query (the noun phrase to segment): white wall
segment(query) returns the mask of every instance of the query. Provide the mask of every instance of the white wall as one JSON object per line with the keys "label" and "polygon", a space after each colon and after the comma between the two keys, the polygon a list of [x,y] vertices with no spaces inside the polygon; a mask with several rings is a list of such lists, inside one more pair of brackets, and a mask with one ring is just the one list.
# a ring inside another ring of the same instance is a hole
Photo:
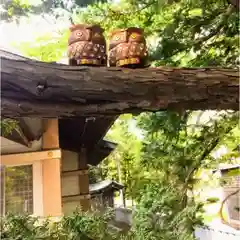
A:
{"label": "white wall", "polygon": [[25,152],[40,151],[42,147],[42,139],[41,139],[37,141],[33,141],[31,147],[28,147],[18,143],[12,141],[3,137],[0,137],[0,153],[3,154],[20,153]]}
{"label": "white wall", "polygon": [[239,233],[235,232],[220,230],[218,230],[210,228],[211,229],[203,228],[197,228],[195,232],[195,236],[197,240],[239,240],[240,238],[240,231]]}

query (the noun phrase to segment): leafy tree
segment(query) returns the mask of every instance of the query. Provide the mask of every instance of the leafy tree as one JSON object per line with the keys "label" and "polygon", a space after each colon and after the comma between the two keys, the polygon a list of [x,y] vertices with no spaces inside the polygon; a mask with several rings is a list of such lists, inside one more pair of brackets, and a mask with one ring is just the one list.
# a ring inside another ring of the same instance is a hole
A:
{"label": "leafy tree", "polygon": [[100,165],[96,166],[93,166],[89,165],[89,170],[88,168],[89,174],[89,180],[90,184],[99,182],[105,179],[106,176],[103,175],[103,170]]}
{"label": "leafy tree", "polygon": [[[58,19],[64,17],[72,22],[73,22],[73,15],[79,12],[82,8],[86,8],[89,4],[90,5],[100,1],[96,0],[42,0],[3,0],[0,4],[1,8],[0,15],[1,19],[7,22],[15,21],[18,22],[21,17],[27,17],[33,15],[51,15]],[[106,2],[105,0],[101,2]]]}
{"label": "leafy tree", "polygon": [[55,62],[61,60],[65,55],[66,57],[66,50],[68,33],[65,29],[65,31],[59,31],[56,35],[55,31],[54,33],[45,34],[44,36],[38,37],[32,42],[26,42],[14,43],[13,45],[26,55],[31,58],[46,62]]}
{"label": "leafy tree", "polygon": [[[150,58],[155,66],[163,65],[182,66],[194,66],[198,67],[205,66],[234,66],[239,65],[239,50],[238,46],[239,38],[239,26],[238,13],[235,7],[226,0],[216,1],[210,0],[206,1],[193,0],[189,1],[185,0],[171,1],[147,0],[133,0],[129,1],[123,0],[116,2],[98,2],[90,5],[86,8],[78,8],[74,5],[70,11],[70,15],[74,22],[99,23],[106,31],[106,37],[112,29],[136,26],[143,28],[148,39],[148,44],[150,51]],[[54,61],[59,60],[66,50],[68,30],[67,32],[61,33],[56,37],[51,34],[43,39],[37,39],[36,42],[45,43],[38,46],[31,44],[31,51],[25,52],[36,56],[42,60]],[[39,48],[43,49],[42,53],[45,57],[40,57]],[[58,7],[54,5],[53,9],[57,11]],[[68,9],[65,5],[60,9]],[[65,16],[66,21],[69,16]]]}
{"label": "leafy tree", "polygon": [[135,194],[135,186],[138,176],[139,170],[140,172],[139,166],[141,143],[141,141],[136,135],[130,128],[130,125],[135,123],[134,122],[131,115],[122,115],[114,124],[105,138],[118,144],[114,152],[99,165],[104,173],[105,178],[113,179],[122,183],[125,187],[125,196],[127,197],[134,198]]}
{"label": "leafy tree", "polygon": [[9,20],[14,18],[17,16],[25,16],[28,11],[29,13],[30,7],[28,1],[15,0],[11,1],[5,0],[6,1],[1,1],[0,7],[1,6],[0,14],[1,20]]}
{"label": "leafy tree", "polygon": [[218,65],[229,66],[238,64],[239,58],[239,50],[238,45],[239,37],[238,33],[239,29],[238,13],[235,7],[224,0],[218,1],[209,0],[207,1],[191,0],[167,1],[151,0],[147,1],[139,0],[134,0],[130,1],[122,1],[115,3],[98,4],[91,6],[79,17],[79,21],[99,23],[107,30],[111,30],[117,28],[132,26],[142,27],[148,37],[151,53],[151,59],[155,65],[192,66],[201,66]]}
{"label": "leafy tree", "polygon": [[195,185],[200,179],[197,178],[198,171],[204,168],[211,168],[218,163],[211,154],[221,145],[222,141],[232,134],[236,129],[238,122],[238,113],[233,112],[197,113],[188,111],[183,113],[168,112],[146,113],[142,114],[139,119],[139,126],[144,130],[144,139],[141,162],[142,170],[148,172],[145,176],[140,185],[137,209],[135,220],[135,224],[136,232],[140,235],[138,239],[142,239],[147,236],[151,239],[194,239],[193,233],[195,226],[201,223],[201,216],[203,203],[197,201],[194,197]]}

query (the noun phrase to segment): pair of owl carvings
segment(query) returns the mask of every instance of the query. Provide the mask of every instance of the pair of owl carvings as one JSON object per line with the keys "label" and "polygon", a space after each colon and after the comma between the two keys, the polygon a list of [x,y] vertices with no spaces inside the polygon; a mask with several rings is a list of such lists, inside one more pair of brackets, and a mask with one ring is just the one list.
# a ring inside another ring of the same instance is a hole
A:
{"label": "pair of owl carvings", "polygon": [[147,60],[148,55],[145,37],[142,29],[133,27],[125,29],[116,30],[110,33],[108,50],[107,48],[106,41],[104,35],[103,36],[104,30],[98,25],[94,25],[78,24],[70,27],[70,36],[68,42],[68,52],[69,64],[75,66],[79,65],[96,66],[115,66],[120,67],[139,68],[148,67]]}

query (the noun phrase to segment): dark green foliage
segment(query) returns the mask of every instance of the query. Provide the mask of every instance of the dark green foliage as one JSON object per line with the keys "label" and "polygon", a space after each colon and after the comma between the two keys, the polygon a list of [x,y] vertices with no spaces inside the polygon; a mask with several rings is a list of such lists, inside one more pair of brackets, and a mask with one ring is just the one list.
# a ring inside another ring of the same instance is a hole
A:
{"label": "dark green foliage", "polygon": [[[53,16],[60,16],[75,22],[96,23],[100,24],[105,30],[106,38],[110,30],[134,26],[143,28],[148,38],[148,44],[150,52],[150,59],[155,66],[165,65],[176,66],[192,66],[196,67],[207,66],[239,66],[239,24],[238,13],[234,7],[225,0],[217,1],[212,0],[208,1],[192,0],[165,1],[155,0],[134,0],[130,1],[122,0],[116,3],[103,1],[90,4],[86,1],[87,8],[79,8],[80,3],[69,4],[68,1],[54,0],[46,8],[47,10],[51,9]],[[39,52],[39,47],[35,48],[39,54],[35,53],[35,57],[45,61],[52,61],[59,60],[62,54],[56,54],[52,57],[53,53],[51,43],[49,42],[50,51],[47,50],[48,45],[44,45],[45,50]],[[54,41],[54,47],[63,53],[66,51],[66,38],[61,36],[66,34],[62,32],[59,37],[59,41]],[[46,57],[39,57],[45,53],[52,56]],[[30,56],[34,51],[34,47],[31,47]],[[42,8],[41,14],[45,12],[45,8]],[[50,1],[43,1],[46,5]]]}
{"label": "dark green foliage", "polygon": [[1,239],[6,240],[35,240],[39,239],[46,240],[112,240],[121,239],[121,233],[112,228],[109,224],[113,216],[112,212],[108,211],[104,214],[96,213],[85,213],[78,211],[69,216],[65,216],[60,219],[42,219],[30,216],[24,215],[9,215],[1,218],[1,231],[0,235]]}
{"label": "dark green foliage", "polygon": [[22,16],[26,16],[30,9],[30,5],[27,4],[20,0],[12,0],[14,1],[4,0],[6,1],[1,1],[0,5],[2,9],[1,8],[0,15],[1,20],[8,20],[12,19],[17,16],[19,17]]}
{"label": "dark green foliage", "polygon": [[148,239],[165,239],[177,240],[180,239],[193,239],[194,227],[202,224],[201,215],[197,215],[201,210],[202,205],[194,203],[193,199],[190,201],[188,201],[188,207],[183,208],[180,201],[179,194],[179,190],[173,186],[171,186],[167,183],[151,182],[153,183],[148,184],[145,189],[141,192],[142,196],[140,201],[135,215],[134,228],[139,240]]}
{"label": "dark green foliage", "polygon": [[67,1],[61,0],[46,0],[38,1],[35,3],[31,1],[19,0],[4,0],[6,1],[1,1],[0,5],[2,9],[0,13],[1,20],[9,22],[16,20],[18,21],[19,17],[28,16],[31,14],[39,15],[50,14],[57,18],[62,17],[67,17],[72,20],[71,16],[74,12],[79,11],[80,8],[99,2],[106,2],[105,0],[101,1],[97,0],[71,0]]}
{"label": "dark green foliage", "polygon": [[96,183],[105,179],[105,176],[103,175],[103,171],[101,167],[99,166],[89,166],[89,170],[88,168],[89,174],[89,180],[90,184],[95,183]]}
{"label": "dark green foliage", "polygon": [[14,129],[18,129],[18,122],[16,120],[5,118],[6,119],[1,119],[0,124],[1,124],[0,128],[1,126],[1,134],[2,136],[6,136],[10,134]]}
{"label": "dark green foliage", "polygon": [[125,197],[129,199],[135,198],[136,190],[135,185],[138,180],[139,174],[141,171],[139,168],[140,152],[141,146],[141,142],[138,138],[136,134],[130,130],[130,123],[133,123],[133,119],[131,115],[122,115],[115,123],[106,137],[108,139],[111,141],[117,142],[118,145],[115,151],[107,158],[102,162],[100,166],[102,170],[103,176],[106,178],[113,179],[120,182],[125,186]]}
{"label": "dark green foliage", "polygon": [[122,4],[100,4],[90,7],[88,11],[81,15],[81,20],[89,22],[101,23],[106,30],[110,30],[121,27],[136,26],[144,28],[145,32],[149,37],[151,60],[153,60],[155,65],[192,66],[207,66],[220,65],[227,66],[238,65],[239,48],[238,47],[239,37],[238,33],[239,27],[238,13],[235,8],[226,1],[217,1],[211,0],[206,1],[192,0],[188,1],[184,0],[174,1],[158,1],[154,0],[144,1],[143,0],[121,1]]}
{"label": "dark green foliage", "polygon": [[200,180],[198,176],[200,169],[216,167],[218,163],[211,155],[234,130],[235,132],[238,122],[238,113],[230,112],[185,112],[179,113],[165,111],[167,112],[149,113],[144,113],[139,118],[139,126],[144,130],[144,139],[141,162],[142,169],[145,173],[145,178],[140,180],[139,189],[137,211],[135,219],[135,228],[138,234],[143,234],[137,239],[193,239],[193,233],[196,226],[202,224],[203,203],[199,202],[194,196],[194,188]]}

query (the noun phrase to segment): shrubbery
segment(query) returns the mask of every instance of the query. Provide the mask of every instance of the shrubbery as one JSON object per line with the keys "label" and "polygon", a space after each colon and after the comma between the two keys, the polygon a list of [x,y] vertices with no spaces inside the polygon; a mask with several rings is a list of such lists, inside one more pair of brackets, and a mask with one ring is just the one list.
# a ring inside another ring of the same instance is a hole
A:
{"label": "shrubbery", "polygon": [[43,219],[31,216],[15,215],[10,214],[5,216],[1,218],[1,228],[0,239],[5,240],[35,240],[39,239],[44,240],[105,240],[126,239],[129,239],[110,225],[109,224],[112,218],[112,212],[108,210],[105,214],[101,214],[97,212],[93,213],[85,213],[77,211],[71,215],[60,218],[56,220],[51,218]]}
{"label": "shrubbery", "polygon": [[[190,218],[183,215],[186,213],[184,212],[176,216],[175,227],[170,220],[172,216],[166,217],[160,216],[162,213],[156,214],[157,208],[153,212],[153,208],[149,209],[142,203],[142,207],[136,210],[133,227],[127,231],[122,231],[112,225],[113,221],[113,211],[109,210],[104,213],[94,212],[84,213],[86,212],[77,211],[70,215],[57,218],[40,218],[27,215],[17,215],[9,214],[1,218],[1,226],[0,239],[5,240],[85,240],[157,240],[162,239],[166,240],[181,239],[194,239],[192,230],[187,228],[187,224],[183,221]],[[160,201],[156,199],[157,206]],[[178,233],[181,228],[182,234]],[[165,221],[169,219],[169,224]],[[186,215],[189,215],[189,210]]]}

